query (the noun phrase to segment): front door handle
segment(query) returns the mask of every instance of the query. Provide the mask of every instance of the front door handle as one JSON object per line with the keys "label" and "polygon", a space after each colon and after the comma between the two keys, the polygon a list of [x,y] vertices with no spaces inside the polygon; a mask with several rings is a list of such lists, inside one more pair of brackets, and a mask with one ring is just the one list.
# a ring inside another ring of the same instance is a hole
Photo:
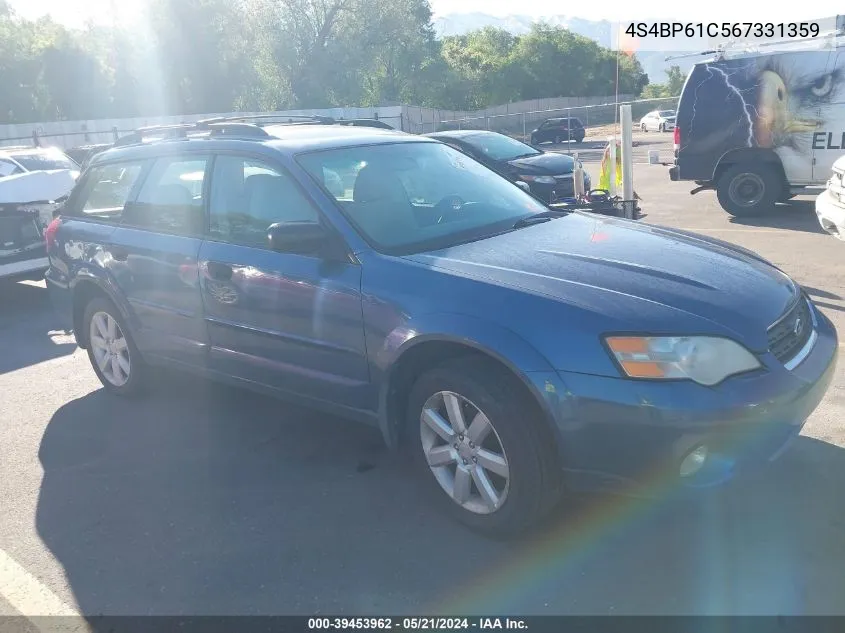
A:
{"label": "front door handle", "polygon": [[232,280],[233,270],[230,265],[217,262],[209,261],[206,265],[207,274],[212,279],[218,281],[228,281]]}

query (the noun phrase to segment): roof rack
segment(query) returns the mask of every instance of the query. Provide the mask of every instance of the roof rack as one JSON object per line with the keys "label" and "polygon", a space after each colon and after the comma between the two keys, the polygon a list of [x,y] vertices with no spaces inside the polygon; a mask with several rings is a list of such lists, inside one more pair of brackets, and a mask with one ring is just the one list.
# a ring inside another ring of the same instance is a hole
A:
{"label": "roof rack", "polygon": [[259,127],[254,125],[243,123],[230,123],[222,119],[210,119],[194,123],[154,126],[140,128],[116,141],[113,147],[119,147],[143,143],[146,140],[161,140],[187,138],[191,135],[227,136],[243,138],[268,138],[269,134]]}
{"label": "roof rack", "polygon": [[[271,125],[305,125],[309,124],[328,125],[347,125],[391,129],[392,127],[376,119],[353,119],[347,120],[315,115],[285,115],[270,114],[266,115],[241,115],[209,118],[192,123],[152,126],[140,128],[116,141],[113,147],[121,147],[140,144],[147,140],[161,140],[184,139],[190,136],[202,136],[265,139],[272,136],[262,128]],[[252,124],[246,121],[257,121]]]}

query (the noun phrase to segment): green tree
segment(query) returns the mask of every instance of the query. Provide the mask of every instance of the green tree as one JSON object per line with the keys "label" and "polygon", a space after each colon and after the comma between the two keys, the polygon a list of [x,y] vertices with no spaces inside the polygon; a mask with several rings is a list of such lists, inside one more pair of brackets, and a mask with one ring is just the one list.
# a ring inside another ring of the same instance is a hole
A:
{"label": "green tree", "polygon": [[666,98],[679,96],[682,90],[686,77],[678,65],[672,65],[669,69],[665,71],[667,76],[667,82],[662,84],[648,84],[643,90],[642,94],[643,98]]}

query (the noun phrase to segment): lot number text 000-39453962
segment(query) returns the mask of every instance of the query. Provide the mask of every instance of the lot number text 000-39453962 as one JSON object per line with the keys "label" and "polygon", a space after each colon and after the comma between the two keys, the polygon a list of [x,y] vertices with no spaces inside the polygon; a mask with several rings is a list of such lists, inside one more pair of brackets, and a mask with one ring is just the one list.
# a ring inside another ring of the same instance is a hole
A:
{"label": "lot number text 000-39453962", "polygon": [[664,22],[648,23],[644,22],[631,22],[624,31],[628,36],[643,38],[649,37],[666,38],[686,37],[691,38],[779,38],[783,39],[796,38],[811,38],[818,37],[821,31],[819,23],[813,22],[799,22],[777,23],[748,22],[696,23]]}

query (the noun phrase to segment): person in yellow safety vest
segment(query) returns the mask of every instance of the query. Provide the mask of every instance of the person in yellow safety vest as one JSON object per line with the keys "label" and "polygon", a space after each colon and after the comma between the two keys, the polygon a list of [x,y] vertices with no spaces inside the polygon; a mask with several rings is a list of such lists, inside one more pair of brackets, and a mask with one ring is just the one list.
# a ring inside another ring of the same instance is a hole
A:
{"label": "person in yellow safety vest", "polygon": [[[610,157],[610,143],[608,143],[605,149],[601,163],[601,170],[599,184],[599,188],[606,191],[610,191],[611,174]],[[622,190],[623,177],[622,162],[622,153],[621,142],[617,141],[616,146],[616,166],[615,173],[617,194],[621,196]],[[640,199],[636,192],[634,192],[634,198],[638,200]]]}

